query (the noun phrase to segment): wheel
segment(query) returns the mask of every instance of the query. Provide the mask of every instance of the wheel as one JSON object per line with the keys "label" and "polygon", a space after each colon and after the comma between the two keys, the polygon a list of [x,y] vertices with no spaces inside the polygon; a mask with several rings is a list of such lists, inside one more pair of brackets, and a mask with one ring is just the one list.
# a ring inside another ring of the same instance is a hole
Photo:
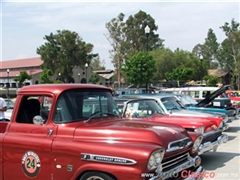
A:
{"label": "wheel", "polygon": [[80,179],[81,180],[114,180],[116,179],[112,177],[107,174],[101,172],[91,171],[92,172],[88,172],[84,174],[83,175]]}

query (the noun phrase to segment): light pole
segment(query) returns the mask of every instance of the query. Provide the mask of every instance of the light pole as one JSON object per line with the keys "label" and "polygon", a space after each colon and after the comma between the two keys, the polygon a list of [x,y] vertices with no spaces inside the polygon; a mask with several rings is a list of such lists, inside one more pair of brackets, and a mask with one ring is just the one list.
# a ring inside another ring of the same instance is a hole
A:
{"label": "light pole", "polygon": [[[16,93],[18,90],[18,80],[16,82]],[[16,75],[16,79],[18,79],[18,75],[17,73]]]}
{"label": "light pole", "polygon": [[87,73],[88,63],[85,64],[86,72],[86,84],[88,82],[87,77]]}
{"label": "light pole", "polygon": [[79,84],[80,82],[80,73],[78,73],[78,74]]}
{"label": "light pole", "polygon": [[[148,25],[145,27],[146,41],[146,51],[148,54],[148,38],[150,31],[150,29]],[[148,84],[146,81],[146,94],[148,89]]]}
{"label": "light pole", "polygon": [[61,73],[58,73],[59,79],[61,82]]}
{"label": "light pole", "polygon": [[200,55],[201,68],[201,86],[202,84],[202,79],[203,73],[203,69],[202,65],[203,57],[204,56]]}
{"label": "light pole", "polygon": [[145,27],[146,41],[146,50],[148,53],[148,38],[150,31],[150,29],[148,25]]}
{"label": "light pole", "polygon": [[9,79],[9,74],[10,70],[8,68],[7,71],[7,76],[8,80],[7,93],[9,99],[9,86],[10,88]]}

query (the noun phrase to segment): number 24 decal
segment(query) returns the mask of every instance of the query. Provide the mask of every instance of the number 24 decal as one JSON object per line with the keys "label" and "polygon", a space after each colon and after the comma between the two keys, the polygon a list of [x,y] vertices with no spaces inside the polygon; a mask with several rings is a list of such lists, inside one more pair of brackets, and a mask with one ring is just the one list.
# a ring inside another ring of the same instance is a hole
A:
{"label": "number 24 decal", "polygon": [[32,160],[29,158],[27,158],[27,163],[26,167],[29,168],[35,169],[35,159],[32,159]]}

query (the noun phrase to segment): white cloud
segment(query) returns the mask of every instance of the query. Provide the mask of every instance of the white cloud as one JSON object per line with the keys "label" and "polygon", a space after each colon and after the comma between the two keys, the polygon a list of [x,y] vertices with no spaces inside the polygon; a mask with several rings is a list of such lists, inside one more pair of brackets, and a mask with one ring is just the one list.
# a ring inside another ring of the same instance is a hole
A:
{"label": "white cloud", "polygon": [[26,58],[37,57],[36,48],[42,44],[44,36],[55,32],[59,29],[66,29],[77,32],[86,42],[94,44],[94,53],[99,53],[101,59],[104,59],[108,69],[112,69],[111,61],[109,58],[109,51],[111,47],[108,41],[104,35],[108,32],[104,25],[121,13],[125,13],[125,20],[131,15],[138,13],[141,10],[152,16],[155,20],[156,25],[158,25],[158,33],[160,38],[165,39],[164,45],[173,50],[179,47],[181,49],[191,51],[194,46],[199,43],[203,43],[207,35],[208,30],[212,28],[220,42],[226,37],[220,28],[226,22],[230,22],[233,18],[239,22],[239,3],[235,2],[225,2],[221,1],[215,2],[191,2],[187,1],[183,2],[118,2],[76,2],[70,1],[64,2],[59,0],[51,3],[47,2],[35,2],[27,3],[16,1],[11,1],[4,0],[2,4],[2,56],[3,60],[11,60],[20,57]]}

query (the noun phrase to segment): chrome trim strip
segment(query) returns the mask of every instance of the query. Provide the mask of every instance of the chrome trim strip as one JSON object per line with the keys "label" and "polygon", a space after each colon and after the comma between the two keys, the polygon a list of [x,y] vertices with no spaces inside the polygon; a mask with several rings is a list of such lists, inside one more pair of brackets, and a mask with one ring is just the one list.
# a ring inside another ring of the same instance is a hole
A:
{"label": "chrome trim strip", "polygon": [[86,161],[90,161],[106,163],[116,164],[127,165],[132,165],[138,163],[134,160],[130,159],[121,157],[109,156],[95,154],[81,153],[81,159]]}

